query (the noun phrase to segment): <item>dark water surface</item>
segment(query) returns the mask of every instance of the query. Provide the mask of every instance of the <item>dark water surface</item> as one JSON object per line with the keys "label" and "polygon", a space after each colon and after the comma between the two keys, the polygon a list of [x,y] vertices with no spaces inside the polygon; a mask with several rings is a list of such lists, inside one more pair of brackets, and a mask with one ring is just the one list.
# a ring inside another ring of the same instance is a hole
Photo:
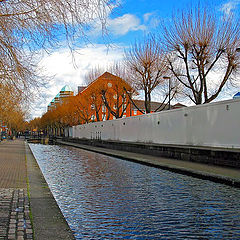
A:
{"label": "dark water surface", "polygon": [[155,168],[75,148],[63,146],[51,145],[29,144],[48,183],[55,198],[70,226],[74,232],[76,239],[240,239],[240,190],[232,187],[186,176]]}

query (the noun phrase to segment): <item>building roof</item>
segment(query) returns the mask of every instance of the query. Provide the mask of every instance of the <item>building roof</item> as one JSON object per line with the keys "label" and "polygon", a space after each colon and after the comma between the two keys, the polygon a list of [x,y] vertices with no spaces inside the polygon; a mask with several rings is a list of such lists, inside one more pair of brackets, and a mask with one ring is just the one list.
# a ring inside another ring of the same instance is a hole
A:
{"label": "building roof", "polygon": [[59,91],[62,92],[73,92],[72,88],[68,85],[66,85]]}
{"label": "building roof", "polygon": [[[145,110],[145,101],[143,100],[133,100],[134,102],[140,110]],[[159,108],[162,103],[158,102],[151,102],[151,111],[154,111]],[[163,104],[159,110],[167,107],[168,104]],[[138,110],[133,104],[132,105],[132,109],[134,110]]]}
{"label": "building roof", "polygon": [[[166,109],[168,109],[168,103],[165,104],[165,103],[162,105],[160,109],[158,109],[162,103],[160,102],[151,102],[151,111],[156,111],[157,108],[158,110],[159,111],[165,108]],[[140,110],[145,110],[145,101],[143,100],[133,100],[134,102]],[[171,109],[175,109],[179,108],[186,107],[186,106],[180,103],[178,103],[174,105],[171,105]],[[134,110],[138,110],[133,104],[132,105],[132,109]]]}
{"label": "building roof", "polygon": [[119,79],[123,80],[121,78],[108,72],[103,73],[100,77],[97,78],[102,78],[114,80],[115,79]]}
{"label": "building roof", "polygon": [[102,80],[108,80],[119,81],[123,81],[127,83],[124,79],[123,79],[108,72],[106,72],[104,73],[93,81],[87,86],[85,87],[80,91],[78,91],[78,95],[80,93],[82,93],[86,91],[90,88],[93,87],[91,86],[97,82],[97,81]]}
{"label": "building roof", "polygon": [[184,107],[188,107],[187,106],[180,103],[178,103],[170,107],[173,109],[182,108]]}

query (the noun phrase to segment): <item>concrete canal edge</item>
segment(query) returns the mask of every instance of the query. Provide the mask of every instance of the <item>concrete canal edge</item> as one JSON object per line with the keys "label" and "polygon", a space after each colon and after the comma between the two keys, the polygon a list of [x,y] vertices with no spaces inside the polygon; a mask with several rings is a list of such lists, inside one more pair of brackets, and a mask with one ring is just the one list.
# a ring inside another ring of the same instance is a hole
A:
{"label": "concrete canal edge", "polygon": [[30,201],[31,214],[34,232],[34,239],[37,240],[49,239],[50,240],[57,240],[62,239],[66,240],[71,239],[75,239],[73,234],[57,203],[55,200],[43,175],[32,152],[27,143],[25,143],[26,157],[27,166],[28,186]]}
{"label": "concrete canal edge", "polygon": [[75,147],[94,152],[104,154],[109,156],[116,157],[127,160],[150,166],[190,176],[202,179],[224,184],[235,187],[240,188],[240,173],[238,168],[235,169],[233,168],[217,166],[200,163],[186,161],[161,157],[153,156],[137,153],[119,150],[105,148],[82,144],[78,143],[74,143],[66,141],[62,141],[58,139],[56,143],[70,146]]}

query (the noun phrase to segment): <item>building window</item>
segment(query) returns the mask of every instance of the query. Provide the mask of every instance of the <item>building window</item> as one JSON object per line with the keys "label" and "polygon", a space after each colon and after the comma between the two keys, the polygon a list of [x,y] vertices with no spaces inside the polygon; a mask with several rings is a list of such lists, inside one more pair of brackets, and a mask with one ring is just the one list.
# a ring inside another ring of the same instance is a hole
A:
{"label": "building window", "polygon": [[115,110],[117,110],[117,105],[115,103],[113,106],[114,111]]}
{"label": "building window", "polygon": [[94,110],[95,109],[95,105],[93,104],[91,104],[91,109]]}
{"label": "building window", "polygon": [[106,106],[104,104],[102,107],[102,112],[105,113],[106,111]]}
{"label": "building window", "polygon": [[127,105],[125,104],[123,104],[123,110],[125,114],[126,112]]}
{"label": "building window", "polygon": [[133,113],[133,115],[137,115],[137,110],[135,109]]}
{"label": "building window", "polygon": [[112,97],[115,99],[117,99],[117,94],[116,94]]}
{"label": "building window", "polygon": [[92,115],[91,118],[92,121],[96,120],[95,119],[95,115]]}
{"label": "building window", "polygon": [[110,83],[107,84],[110,89],[112,87],[112,83],[108,82]]}

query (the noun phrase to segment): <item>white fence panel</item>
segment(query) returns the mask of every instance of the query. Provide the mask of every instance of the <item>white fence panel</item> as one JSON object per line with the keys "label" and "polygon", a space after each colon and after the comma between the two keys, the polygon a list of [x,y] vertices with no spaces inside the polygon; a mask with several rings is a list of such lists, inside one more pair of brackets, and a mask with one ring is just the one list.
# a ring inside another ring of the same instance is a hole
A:
{"label": "white fence panel", "polygon": [[240,148],[240,100],[229,100],[225,101],[190,107],[150,114],[119,119],[108,121],[91,123],[72,127],[72,136],[77,138],[96,139],[122,141],[137,142],[150,143],[199,146],[221,147],[232,148]]}

